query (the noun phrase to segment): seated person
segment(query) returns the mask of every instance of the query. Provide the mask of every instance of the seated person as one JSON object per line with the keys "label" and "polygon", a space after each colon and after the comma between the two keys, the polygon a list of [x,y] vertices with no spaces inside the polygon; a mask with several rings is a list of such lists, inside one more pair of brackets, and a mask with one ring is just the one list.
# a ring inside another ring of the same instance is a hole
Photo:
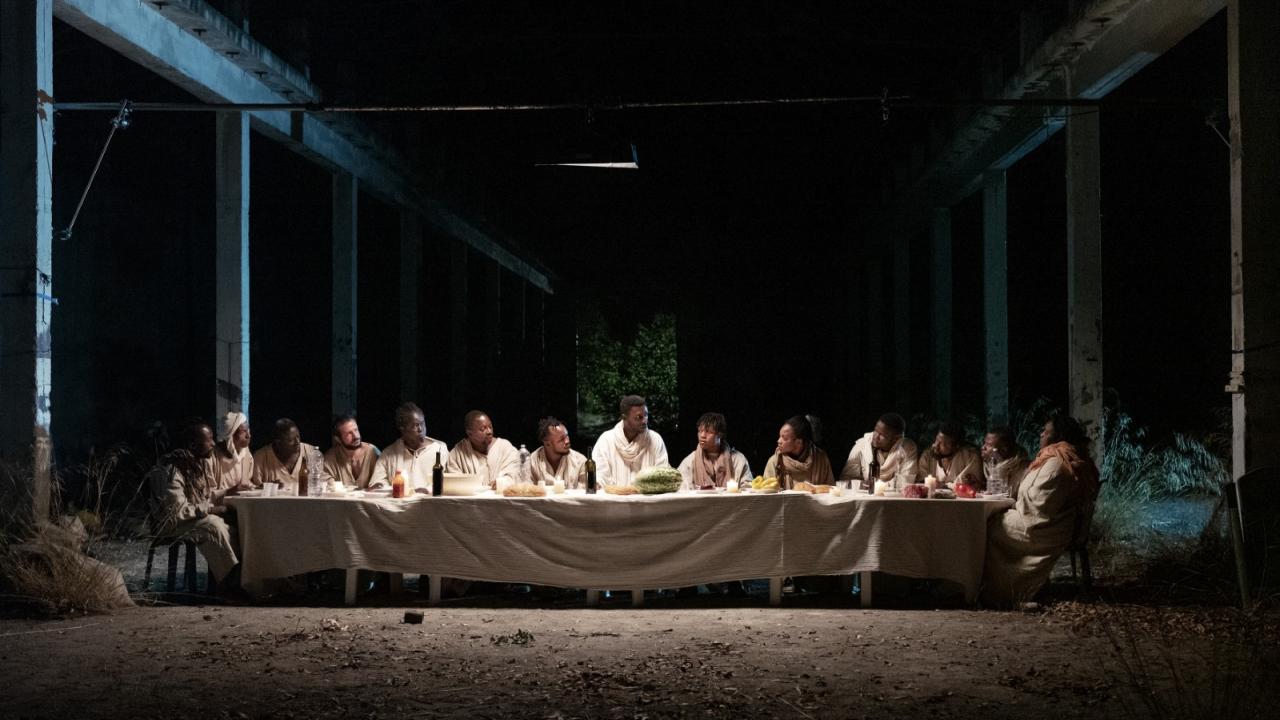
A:
{"label": "seated person", "polygon": [[1013,430],[1007,426],[997,426],[990,429],[984,438],[981,454],[984,466],[984,475],[987,489],[994,492],[996,488],[1002,488],[1011,498],[1016,498],[1018,487],[1027,470],[1028,460],[1026,452],[1016,441]]}
{"label": "seated person", "polygon": [[324,467],[321,453],[316,446],[300,442],[300,434],[296,423],[286,417],[275,421],[271,443],[254,453],[254,485],[259,487],[268,482],[280,483],[286,492],[297,490],[304,471],[315,475],[321,484],[331,479]]}
{"label": "seated person", "polygon": [[217,488],[213,501],[215,505],[220,505],[226,494],[233,494],[253,488],[253,458],[249,448],[251,435],[246,416],[243,413],[232,411],[225,414],[219,427],[218,442],[214,449],[215,465],[217,473]]}
{"label": "seated person", "polygon": [[557,479],[562,481],[566,488],[586,488],[586,455],[571,449],[571,440],[567,429],[561,421],[554,417],[549,416],[540,420],[538,424],[538,436],[541,446],[532,453],[529,460],[532,482],[552,485]]}
{"label": "seated person", "polygon": [[870,478],[870,464],[874,458],[879,466],[878,479],[889,483],[889,487],[899,489],[904,485],[916,481],[916,469],[917,449],[915,443],[904,436],[905,422],[901,415],[894,413],[886,413],[879,418],[872,432],[866,434],[855,443],[840,474],[840,480],[851,481],[853,487]]}
{"label": "seated person", "polygon": [[389,488],[397,471],[402,472],[406,485],[406,495],[416,491],[430,493],[434,465],[438,459],[442,467],[447,466],[450,454],[444,442],[427,436],[424,413],[417,405],[406,401],[395,409],[395,423],[400,436],[396,441],[382,451],[376,463],[368,488]]}
{"label": "seated person", "polygon": [[797,483],[802,481],[817,485],[833,485],[833,474],[830,462],[826,454],[817,444],[820,433],[816,417],[809,415],[797,415],[786,421],[780,430],[775,453],[765,465],[764,477],[777,477],[781,488],[790,489]]}
{"label": "seated person", "polygon": [[478,475],[481,483],[496,490],[501,479],[507,484],[521,480],[521,469],[520,454],[508,440],[495,437],[493,426],[488,415],[478,409],[467,413],[464,418],[465,437],[457,443],[449,453],[445,471],[452,473],[465,473]]}
{"label": "seated person", "polygon": [[336,416],[332,424],[332,447],[324,453],[323,461],[326,471],[330,476],[348,488],[367,489],[379,456],[378,448],[362,440],[356,417],[352,412]]}
{"label": "seated person", "polygon": [[648,428],[649,414],[646,401],[642,396],[628,395],[619,400],[620,420],[614,427],[602,433],[593,447],[591,457],[597,467],[597,479],[601,487],[613,485],[622,486],[630,485],[640,471],[652,467],[669,466],[667,451],[662,437],[656,432]]}
{"label": "seated person", "polygon": [[225,591],[238,591],[238,569],[237,538],[224,518],[228,508],[214,502],[217,481],[213,434],[209,424],[199,421],[189,421],[179,434],[180,447],[160,458],[156,466],[147,473],[146,482],[150,492],[151,529],[156,538],[163,541],[191,540],[205,558],[211,575]]}
{"label": "seated person", "polygon": [[1044,426],[1040,439],[1040,450],[1019,484],[1014,507],[992,517],[988,526],[988,539],[982,595],[986,602],[1003,606],[1031,600],[1048,579],[1054,565],[1092,514],[1099,490],[1099,472],[1088,452],[1089,439],[1077,421],[1065,415],[1055,415]]}
{"label": "seated person", "polygon": [[697,422],[697,447],[681,463],[678,469],[687,484],[696,489],[709,486],[724,487],[730,478],[736,480],[744,487],[749,486],[752,478],[748,462],[744,455],[727,444],[725,438],[728,424],[721,413],[709,412],[701,416]]}
{"label": "seated person", "polygon": [[972,446],[964,442],[963,428],[959,424],[952,422],[945,422],[940,427],[931,446],[922,453],[917,464],[917,482],[923,482],[926,476],[931,475],[935,477],[940,485],[961,482],[978,489],[985,489],[985,481],[978,451]]}

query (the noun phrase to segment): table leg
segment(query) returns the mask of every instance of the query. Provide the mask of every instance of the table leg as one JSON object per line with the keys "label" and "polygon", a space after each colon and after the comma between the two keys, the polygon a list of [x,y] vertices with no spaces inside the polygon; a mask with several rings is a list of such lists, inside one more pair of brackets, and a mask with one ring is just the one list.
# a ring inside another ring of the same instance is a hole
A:
{"label": "table leg", "polygon": [[600,595],[600,590],[587,589],[586,592],[586,605],[589,607],[596,607],[599,605]]}
{"label": "table leg", "polygon": [[429,576],[428,581],[429,586],[428,603],[431,606],[438,606],[441,602],[441,586],[442,580],[441,576],[433,574]]}
{"label": "table leg", "polygon": [[772,606],[780,606],[782,599],[782,593],[784,578],[780,577],[771,577],[769,580],[769,604]]}
{"label": "table leg", "polygon": [[644,603],[644,589],[631,589],[632,607],[637,608],[643,607]]}
{"label": "table leg", "polygon": [[345,586],[344,601],[346,605],[356,605],[359,570],[358,568],[348,568],[345,572]]}
{"label": "table leg", "polygon": [[872,605],[872,571],[862,571],[860,574],[860,589],[859,594],[861,607],[869,609]]}
{"label": "table leg", "polygon": [[403,573],[389,573],[389,593],[391,597],[398,597],[402,595],[403,587]]}

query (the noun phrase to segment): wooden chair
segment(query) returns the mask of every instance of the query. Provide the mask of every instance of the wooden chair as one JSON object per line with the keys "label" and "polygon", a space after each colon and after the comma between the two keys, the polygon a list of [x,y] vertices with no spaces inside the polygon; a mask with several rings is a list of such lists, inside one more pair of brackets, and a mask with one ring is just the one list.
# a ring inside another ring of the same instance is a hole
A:
{"label": "wooden chair", "polygon": [[[1091,564],[1088,548],[1091,526],[1094,510],[1096,506],[1094,502],[1089,502],[1078,512],[1075,520],[1072,539],[1067,549],[1070,557],[1072,578],[1077,581],[1082,592],[1088,592],[1092,590],[1093,581]],[[1077,563],[1079,563],[1079,574],[1077,570]]]}

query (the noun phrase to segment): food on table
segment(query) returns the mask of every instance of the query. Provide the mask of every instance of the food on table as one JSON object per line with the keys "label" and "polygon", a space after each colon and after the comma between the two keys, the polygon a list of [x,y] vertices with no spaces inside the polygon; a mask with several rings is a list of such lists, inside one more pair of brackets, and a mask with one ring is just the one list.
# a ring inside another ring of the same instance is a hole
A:
{"label": "food on table", "polygon": [[792,489],[817,494],[821,494],[830,493],[833,486],[824,484],[812,484],[805,481],[801,481],[794,484]]}
{"label": "food on table", "polygon": [[952,490],[945,488],[940,488],[935,490],[932,496],[935,499],[955,499],[956,495]]}
{"label": "food on table", "polygon": [[640,471],[634,479],[633,484],[638,491],[643,494],[659,494],[676,492],[680,487],[683,481],[683,477],[677,469],[668,467],[653,467]]}
{"label": "food on table", "polygon": [[976,488],[972,485],[966,483],[958,482],[953,485],[954,494],[958,497],[971,499],[976,497]]}
{"label": "food on table", "polygon": [[775,491],[779,489],[779,480],[775,477],[766,478],[758,476],[751,481],[752,489],[758,491]]}
{"label": "food on table", "polygon": [[547,488],[527,483],[509,485],[502,491],[503,497],[545,497]]}
{"label": "food on table", "polygon": [[618,495],[635,495],[638,491],[633,485],[605,485],[604,489],[607,494]]}
{"label": "food on table", "polygon": [[902,491],[902,496],[908,498],[914,498],[921,499],[929,497],[928,486],[922,483],[910,483],[903,486]]}

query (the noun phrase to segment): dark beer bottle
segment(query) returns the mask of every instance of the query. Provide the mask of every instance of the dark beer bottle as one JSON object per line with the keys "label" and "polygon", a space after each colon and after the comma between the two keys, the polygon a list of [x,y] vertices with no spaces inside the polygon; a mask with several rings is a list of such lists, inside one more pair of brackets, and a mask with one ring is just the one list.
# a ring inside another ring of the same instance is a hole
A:
{"label": "dark beer bottle", "polygon": [[587,472],[586,489],[587,494],[597,494],[596,464],[592,459],[588,459],[585,464],[586,474]]}
{"label": "dark beer bottle", "polygon": [[870,492],[874,491],[876,481],[879,480],[880,468],[880,464],[874,454],[869,464],[869,470],[862,486],[864,490]]}
{"label": "dark beer bottle", "polygon": [[443,495],[443,468],[441,464],[440,452],[437,452],[434,464],[432,470],[432,496],[437,497]]}

